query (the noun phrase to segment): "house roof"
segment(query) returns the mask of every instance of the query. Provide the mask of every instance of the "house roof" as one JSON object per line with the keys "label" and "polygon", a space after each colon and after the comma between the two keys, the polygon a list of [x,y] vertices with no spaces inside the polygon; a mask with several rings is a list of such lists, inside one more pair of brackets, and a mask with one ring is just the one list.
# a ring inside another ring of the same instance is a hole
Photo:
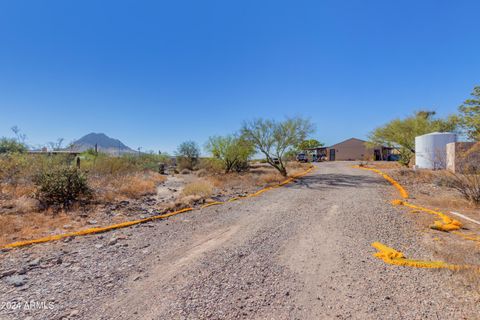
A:
{"label": "house roof", "polygon": [[339,145],[349,141],[354,140],[358,141],[362,143],[364,143],[368,142],[360,139],[354,138],[350,138],[348,139],[347,139],[338,143],[335,144],[327,148],[332,148]]}
{"label": "house roof", "polygon": [[[361,139],[355,138],[352,137],[352,138],[347,139],[333,145],[329,146],[325,146],[313,148],[308,148],[304,150],[314,150],[325,149],[329,149],[337,147],[339,145],[352,140],[357,141],[361,143],[366,143],[367,141]],[[384,148],[388,148],[393,149],[393,148],[385,146],[380,146]]]}

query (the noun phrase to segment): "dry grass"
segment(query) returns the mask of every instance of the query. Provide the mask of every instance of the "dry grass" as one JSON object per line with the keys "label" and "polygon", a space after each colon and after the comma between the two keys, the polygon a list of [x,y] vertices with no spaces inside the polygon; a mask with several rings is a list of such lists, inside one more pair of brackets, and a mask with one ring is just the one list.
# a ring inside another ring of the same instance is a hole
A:
{"label": "dry grass", "polygon": [[[449,214],[450,211],[458,211],[474,219],[480,219],[480,210],[464,199],[460,193],[451,187],[451,174],[443,170],[434,171],[430,170],[415,170],[403,168],[386,171],[406,187],[412,198],[411,202],[442,212],[453,218],[457,218]],[[410,210],[408,214],[419,230],[424,231],[425,239],[432,247],[434,254],[434,258],[449,263],[459,265],[480,265],[480,260],[478,255],[472,255],[472,252],[476,252],[480,243],[465,239],[454,233],[436,231],[429,229],[435,219],[430,215],[414,210]],[[477,273],[470,270],[464,270],[461,277],[456,278],[457,281],[463,281],[471,287],[480,287],[480,281]],[[476,225],[463,221],[468,230],[464,229],[457,231],[463,234],[471,233],[478,235],[480,231]]]}
{"label": "dry grass", "polygon": [[20,214],[22,213],[37,212],[40,206],[39,201],[30,197],[25,196],[21,196],[13,201],[13,205],[15,209],[16,212]]}
{"label": "dry grass", "polygon": [[13,199],[21,197],[30,196],[35,192],[35,188],[33,184],[29,183],[30,184],[22,184],[16,185],[4,184],[0,186],[0,194],[3,194],[8,197]]}
{"label": "dry grass", "polygon": [[100,200],[109,202],[128,199],[133,199],[149,195],[156,194],[158,185],[166,180],[166,177],[153,172],[146,172],[144,173],[138,173],[125,175],[117,177],[113,176],[103,176],[96,179],[91,179],[91,184],[96,193],[97,198]]}
{"label": "dry grass", "polygon": [[268,186],[277,184],[285,180],[285,176],[284,178],[280,173],[276,172],[270,172],[272,173],[268,173],[262,174],[259,178],[260,182],[261,180],[262,185],[264,185]]}
{"label": "dry grass", "polygon": [[471,213],[480,218],[480,212],[476,206],[469,202],[456,190],[452,186],[452,174],[445,170],[415,170],[403,168],[398,170],[392,170],[388,172],[390,174],[405,187],[414,198],[414,202],[423,205],[427,207],[439,209],[446,212],[458,210],[464,213]]}
{"label": "dry grass", "polygon": [[186,197],[189,196],[195,196],[208,197],[212,195],[213,193],[213,186],[211,182],[204,180],[197,180],[199,181],[192,182],[186,185],[182,191],[182,196]]}
{"label": "dry grass", "polygon": [[240,189],[245,190],[249,188],[253,185],[256,185],[256,181],[254,177],[249,173],[241,173],[243,174],[235,173],[228,173],[230,174],[215,175],[207,178],[209,182],[213,185],[215,189],[219,190]]}
{"label": "dry grass", "polygon": [[406,168],[398,162],[396,161],[368,161],[366,162],[365,162],[367,167],[374,167],[374,168],[382,170],[383,169],[397,169]]}
{"label": "dry grass", "polygon": [[[217,189],[243,189],[247,191],[251,191],[259,187],[271,186],[283,182],[286,178],[281,175],[277,170],[268,164],[259,163],[255,163],[248,172],[240,173],[232,173],[212,176],[208,178]],[[307,164],[294,162],[290,162],[287,168],[289,176],[292,176],[303,172],[310,166]]]}
{"label": "dry grass", "polygon": [[[458,265],[480,266],[480,261],[479,256],[471,253],[473,252],[477,252],[479,244],[478,242],[466,240],[456,234],[440,232],[432,232],[425,236],[426,240],[430,245],[434,254],[434,259],[444,261],[451,264]],[[477,270],[464,270],[460,272],[462,276],[460,277],[455,277],[455,280],[461,282],[462,286],[474,289],[476,294],[478,295],[480,286],[480,278]],[[469,234],[469,231],[459,231],[462,233]]]}
{"label": "dry grass", "polygon": [[16,241],[30,239],[50,234],[56,230],[63,230],[57,233],[64,232],[63,226],[68,225],[74,226],[74,222],[72,219],[72,215],[68,215],[64,213],[50,214],[43,212],[32,212],[25,214],[18,214],[0,215],[0,245],[2,245]]}
{"label": "dry grass", "polygon": [[395,170],[391,172],[393,176],[405,184],[431,183],[432,183],[435,177],[445,176],[445,172],[435,171],[420,169],[415,170],[406,168],[400,168],[402,169]]}

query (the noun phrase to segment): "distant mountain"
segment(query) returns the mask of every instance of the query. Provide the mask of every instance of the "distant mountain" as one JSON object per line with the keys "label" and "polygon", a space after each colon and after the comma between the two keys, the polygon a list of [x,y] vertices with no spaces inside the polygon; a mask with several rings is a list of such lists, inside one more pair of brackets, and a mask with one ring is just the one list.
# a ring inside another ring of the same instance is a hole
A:
{"label": "distant mountain", "polygon": [[109,137],[103,133],[90,133],[72,143],[72,150],[81,152],[85,151],[89,149],[95,149],[96,144],[98,152],[101,152],[116,155],[131,153],[135,153],[135,151],[127,146],[118,139],[114,139]]}

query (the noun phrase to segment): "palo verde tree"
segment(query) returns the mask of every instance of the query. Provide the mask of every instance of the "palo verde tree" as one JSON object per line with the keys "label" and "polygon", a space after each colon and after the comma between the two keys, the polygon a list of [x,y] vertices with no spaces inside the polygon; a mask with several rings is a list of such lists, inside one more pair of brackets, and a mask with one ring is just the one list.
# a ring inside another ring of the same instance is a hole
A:
{"label": "palo verde tree", "polygon": [[435,111],[419,111],[411,116],[401,119],[395,119],[382,126],[377,128],[370,133],[368,145],[373,146],[384,145],[398,148],[400,153],[400,162],[405,165],[408,165],[415,152],[415,137],[421,135],[434,132],[446,132],[455,131],[458,125],[458,120],[454,117],[450,117],[446,119],[441,119],[435,118]]}
{"label": "palo verde tree", "polygon": [[282,121],[259,119],[244,123],[241,131],[242,135],[246,140],[251,142],[259,152],[263,153],[266,157],[266,161],[280,172],[283,176],[287,175],[285,154],[289,151],[295,148],[302,142],[314,131],[314,127],[310,120],[298,117],[293,118],[288,118]]}
{"label": "palo verde tree", "polygon": [[471,94],[472,98],[465,101],[459,108],[459,120],[460,124],[466,135],[470,139],[476,141],[480,141],[480,86],[476,86]]}
{"label": "palo verde tree", "polygon": [[191,170],[194,168],[198,161],[200,154],[200,149],[197,143],[193,141],[187,141],[180,144],[177,149],[175,153],[177,157],[180,161],[180,166]]}
{"label": "palo verde tree", "polygon": [[298,150],[307,150],[309,149],[322,147],[324,144],[319,141],[315,139],[309,139],[302,141],[297,147]]}
{"label": "palo verde tree", "polygon": [[238,172],[243,170],[248,167],[248,160],[252,157],[255,152],[255,148],[251,142],[240,136],[234,135],[229,135],[225,136],[216,136],[210,137],[204,148],[215,158],[220,160],[223,164],[223,166],[226,174],[234,170]]}

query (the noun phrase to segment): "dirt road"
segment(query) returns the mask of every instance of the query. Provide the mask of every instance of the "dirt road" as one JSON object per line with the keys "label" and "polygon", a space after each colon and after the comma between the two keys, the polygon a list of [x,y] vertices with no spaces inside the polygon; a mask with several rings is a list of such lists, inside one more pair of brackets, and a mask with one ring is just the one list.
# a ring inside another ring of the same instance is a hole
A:
{"label": "dirt road", "polygon": [[[183,214],[169,219],[101,235],[78,238],[68,242],[58,242],[2,253],[2,271],[15,274],[3,277],[0,286],[0,302],[30,300],[52,302],[54,307],[44,310],[1,310],[1,319],[59,319],[63,318],[86,319],[348,319],[480,319],[480,306],[477,294],[465,284],[462,275],[446,270],[430,270],[391,266],[373,257],[372,242],[379,241],[404,252],[410,257],[430,260],[436,258],[426,244],[423,233],[415,228],[410,217],[404,210],[392,207],[388,202],[396,196],[396,190],[374,173],[351,168],[351,162],[321,163],[317,171],[288,186],[270,191],[261,196]],[[15,288],[11,277],[25,281]]]}

